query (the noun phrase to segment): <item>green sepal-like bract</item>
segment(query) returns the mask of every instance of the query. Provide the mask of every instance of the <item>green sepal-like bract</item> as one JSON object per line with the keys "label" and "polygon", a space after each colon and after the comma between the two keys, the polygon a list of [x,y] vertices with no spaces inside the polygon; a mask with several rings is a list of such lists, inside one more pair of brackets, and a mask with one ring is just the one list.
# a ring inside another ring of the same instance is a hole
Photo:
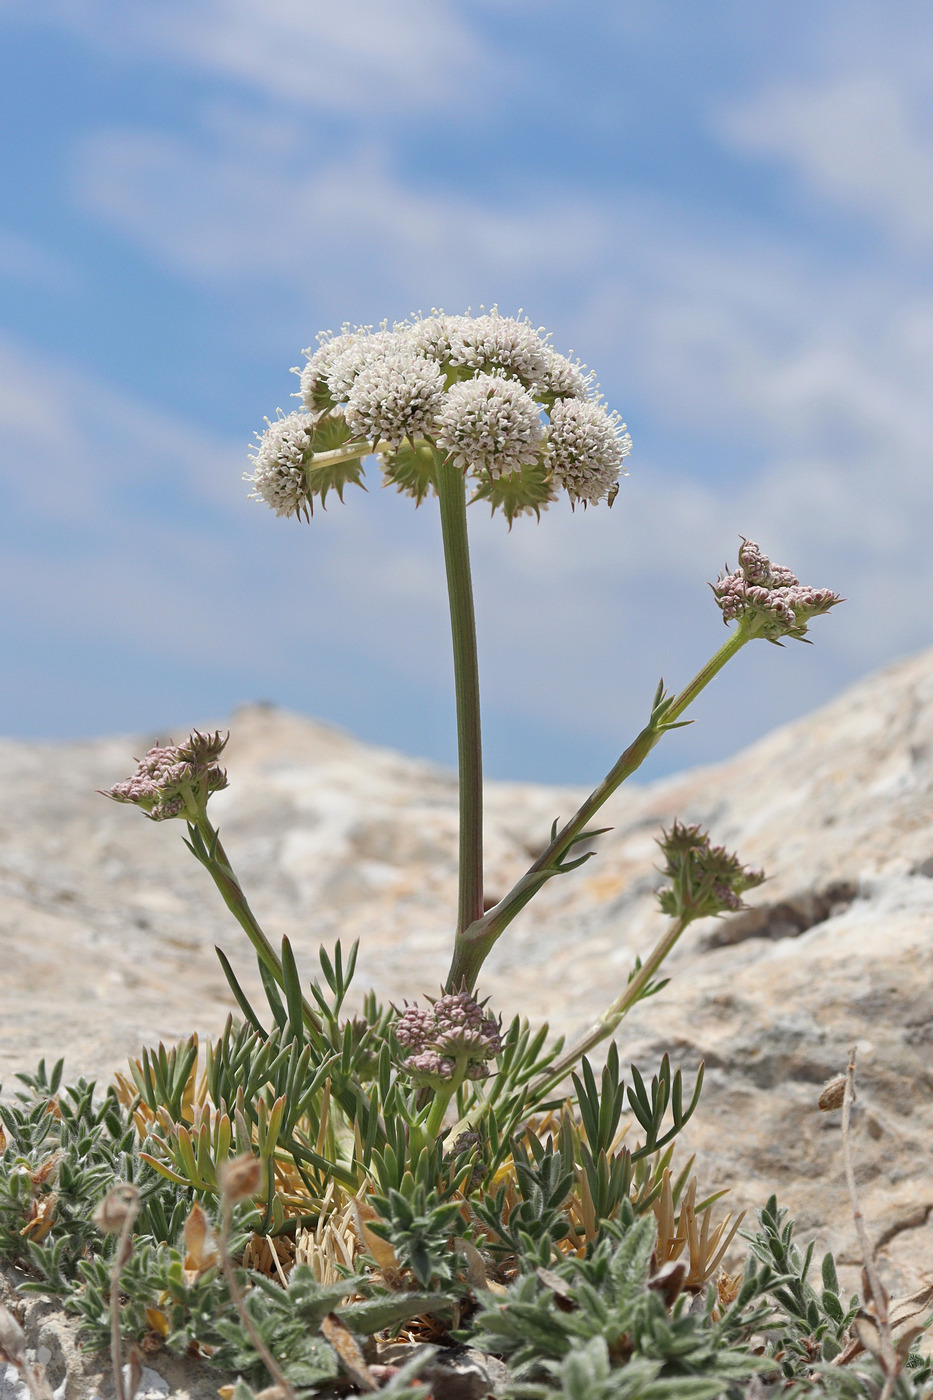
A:
{"label": "green sepal-like bract", "polygon": [[362,456],[331,462],[320,463],[315,460],[319,455],[339,451],[352,437],[344,417],[330,413],[317,422],[310,436],[308,455],[303,459],[308,486],[309,510],[314,496],[319,496],[322,506],[326,506],[326,498],[329,491],[334,490],[342,502],[344,488],[350,483],[365,489],[361,478],[363,473]]}
{"label": "green sepal-like bract", "polygon": [[499,510],[505,515],[510,528],[515,519],[523,514],[533,512],[539,519],[541,510],[558,497],[550,471],[544,458],[539,459],[514,473],[506,473],[494,478],[485,472],[477,473],[481,481],[471,497],[471,503],[482,500],[488,501],[492,512]]}
{"label": "green sepal-like bract", "polygon": [[402,443],[397,451],[380,456],[385,485],[395,485],[398,491],[411,497],[417,506],[437,491],[435,451],[430,444],[421,439],[413,444],[407,441]]}

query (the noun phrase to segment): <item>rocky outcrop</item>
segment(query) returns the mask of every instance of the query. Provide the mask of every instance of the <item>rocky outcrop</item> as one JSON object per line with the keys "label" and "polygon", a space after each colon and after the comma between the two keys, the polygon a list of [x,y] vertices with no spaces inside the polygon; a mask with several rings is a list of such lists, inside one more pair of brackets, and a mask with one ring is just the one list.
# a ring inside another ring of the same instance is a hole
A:
{"label": "rocky outcrop", "polygon": [[[851,1046],[858,1044],[860,1096],[854,1128],[864,1203],[895,1291],[917,1282],[933,1243],[933,1070],[933,651],[876,674],[801,722],[784,727],[728,762],[619,792],[604,811],[614,830],[600,841],[598,858],[549,886],[506,934],[487,965],[480,988],[506,1016],[517,1010],[567,1032],[583,1025],[623,986],[635,954],[648,952],[663,926],[655,901],[658,829],[676,817],[701,824],[771,879],[749,895],[750,912],[692,927],[668,964],[671,984],[633,1012],[618,1036],[623,1057],[652,1072],[665,1049],[690,1077],[701,1058],[707,1065],[704,1098],[688,1135],[704,1190],[730,1184],[736,1204],[758,1205],[775,1189],[802,1226],[856,1265],[855,1237],[842,1184],[838,1114],[822,1115],[815,1106],[821,1082],[844,1067]],[[219,1028],[232,1002],[212,948],[217,942],[252,986],[250,949],[204,872],[182,848],[180,823],[152,824],[94,793],[131,771],[130,757],[155,740],[153,736],[63,746],[0,742],[0,948],[4,1009],[0,1031],[0,1077],[8,1094],[13,1071],[66,1054],[66,1073],[106,1075],[140,1044]],[[455,899],[456,785],[452,775],[279,710],[256,706],[236,713],[225,757],[232,786],[212,799],[212,811],[256,912],[273,939],[289,934],[305,975],[312,975],[318,942],[361,940],[359,983],[397,1001],[435,988],[446,972]],[[487,804],[488,889],[497,898],[545,842],[552,818],[569,814],[582,793],[514,784],[491,784]]]}

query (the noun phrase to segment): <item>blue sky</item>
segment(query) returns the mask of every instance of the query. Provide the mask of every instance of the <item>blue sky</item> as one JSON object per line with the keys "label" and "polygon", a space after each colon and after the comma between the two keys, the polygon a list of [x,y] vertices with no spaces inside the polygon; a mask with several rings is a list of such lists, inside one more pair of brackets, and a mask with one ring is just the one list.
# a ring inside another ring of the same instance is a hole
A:
{"label": "blue sky", "polygon": [[592,366],[635,439],[629,474],[612,512],[555,510],[508,533],[477,506],[471,516],[490,774],[578,783],[597,779],[641,722],[658,676],[681,684],[724,637],[707,585],[746,534],[808,582],[845,593],[847,605],[811,628],[815,646],[749,646],[651,760],[650,774],[722,757],[882,664],[931,643],[933,96],[933,12],[921,4],[677,3],[376,0],[0,0],[0,189],[0,471],[3,481],[0,733],[59,738],[220,722],[241,702],[264,698],[339,724],[365,739],[452,763],[455,753],[443,579],[436,516],[370,484],[303,527],[249,501],[241,478],[251,435],[295,390],[290,369],[319,329],[398,318],[418,308],[523,310]]}

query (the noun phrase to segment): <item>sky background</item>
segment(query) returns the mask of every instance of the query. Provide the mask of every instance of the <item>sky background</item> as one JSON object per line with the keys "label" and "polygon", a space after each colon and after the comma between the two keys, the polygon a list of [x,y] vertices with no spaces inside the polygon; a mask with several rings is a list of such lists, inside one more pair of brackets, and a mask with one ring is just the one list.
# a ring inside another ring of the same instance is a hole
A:
{"label": "sky background", "polygon": [[598,779],[643,722],[658,677],[680,686],[725,637],[707,584],[748,535],[807,582],[844,593],[846,606],[812,625],[813,646],[747,646],[642,770],[648,777],[724,756],[885,663],[932,643],[933,367],[933,11],[928,4],[545,0],[0,0],[0,464],[4,506],[0,519],[0,734],[64,739],[133,730],[170,734],[227,718],[239,703],[265,699],[340,725],[363,739],[452,764],[456,757],[446,604],[436,511],[370,485],[301,526],[246,498],[251,435],[298,387],[289,372],[321,329],[400,318],[419,308],[522,310],[591,366],[635,439],[630,471],[612,511],[553,509],[508,531],[480,505],[470,512],[490,775],[583,784]]}

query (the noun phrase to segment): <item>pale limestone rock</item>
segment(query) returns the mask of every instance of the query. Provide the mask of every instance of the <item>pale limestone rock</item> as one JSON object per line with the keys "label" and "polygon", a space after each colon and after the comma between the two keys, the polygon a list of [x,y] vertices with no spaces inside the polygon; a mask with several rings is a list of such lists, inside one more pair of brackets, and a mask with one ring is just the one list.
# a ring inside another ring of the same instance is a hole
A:
{"label": "pale limestone rock", "polygon": [[[622,1056],[650,1074],[666,1048],[690,1081],[700,1057],[708,1064],[704,1098],[688,1136],[704,1191],[731,1184],[737,1205],[761,1205],[772,1190],[796,1213],[802,1230],[839,1250],[855,1280],[856,1243],[841,1176],[839,1115],[816,1110],[819,1089],[858,1044],[860,1096],[853,1123],[865,1215],[880,1239],[892,1289],[904,1292],[918,1281],[933,1241],[933,1071],[933,651],[874,675],[810,717],[776,731],[729,762],[619,792],[603,812],[614,829],[585,868],[551,883],[504,937],[485,969],[480,989],[507,1018],[515,1009],[567,1031],[584,1026],[623,986],[635,955],[647,953],[664,925],[656,909],[657,833],[675,817],[697,822],[772,878],[748,897],[753,912],[692,927],[668,963],[671,985],[634,1012],[618,1036]],[[182,848],[180,822],[153,823],[94,794],[126,774],[154,737],[55,746],[0,742],[0,777],[7,797],[0,816],[0,953],[4,1009],[0,1031],[0,1076],[9,1094],[12,1071],[66,1053],[66,1074],[107,1074],[143,1043],[218,1030],[232,1002],[212,949],[218,942],[257,997],[251,951],[204,872]],[[288,933],[305,976],[313,975],[317,943],[361,939],[359,982],[398,1002],[437,987],[447,971],[456,889],[456,783],[450,774],[281,711],[255,705],[235,714],[226,760],[232,786],[212,799],[212,811],[256,912],[274,941]],[[487,802],[488,892],[498,898],[546,841],[551,820],[569,815],[583,793],[523,784],[490,784]]]}

